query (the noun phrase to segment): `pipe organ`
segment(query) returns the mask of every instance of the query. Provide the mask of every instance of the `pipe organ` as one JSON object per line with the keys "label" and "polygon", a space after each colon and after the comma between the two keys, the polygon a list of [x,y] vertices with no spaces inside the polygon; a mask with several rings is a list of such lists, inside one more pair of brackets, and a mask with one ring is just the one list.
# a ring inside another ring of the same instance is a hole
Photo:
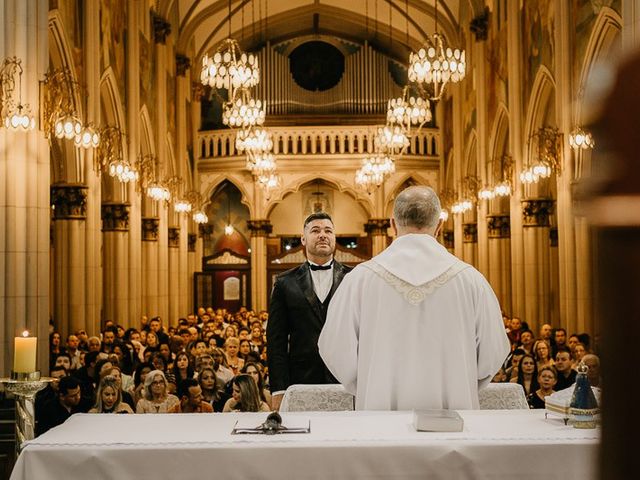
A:
{"label": "pipe organ", "polygon": [[342,77],[334,87],[324,91],[309,91],[299,86],[295,81],[290,70],[290,61],[288,57],[279,52],[277,47],[267,43],[265,47],[257,53],[262,74],[262,79],[255,91],[255,97],[266,102],[267,115],[314,114],[365,114],[385,115],[389,98],[401,96],[402,87],[395,83],[389,69],[391,60],[374,49],[366,42],[355,51],[345,55],[345,68]]}

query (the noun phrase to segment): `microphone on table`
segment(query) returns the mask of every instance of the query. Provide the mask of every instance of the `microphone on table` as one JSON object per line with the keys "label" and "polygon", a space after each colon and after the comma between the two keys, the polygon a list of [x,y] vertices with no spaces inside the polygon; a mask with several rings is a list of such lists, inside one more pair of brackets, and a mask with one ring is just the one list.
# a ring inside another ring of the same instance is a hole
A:
{"label": "microphone on table", "polygon": [[282,426],[282,419],[280,415],[276,410],[268,415],[266,421],[261,425],[264,434],[271,435],[275,434],[279,431],[285,429]]}

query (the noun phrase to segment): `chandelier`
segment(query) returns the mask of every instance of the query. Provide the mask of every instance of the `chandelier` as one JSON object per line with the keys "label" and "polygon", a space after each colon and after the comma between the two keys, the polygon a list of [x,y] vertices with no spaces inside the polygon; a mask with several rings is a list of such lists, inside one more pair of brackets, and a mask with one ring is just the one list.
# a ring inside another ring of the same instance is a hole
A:
{"label": "chandelier", "polygon": [[578,126],[570,133],[569,138],[569,142],[571,147],[576,150],[583,149],[593,149],[595,145],[592,134],[581,127]]}
{"label": "chandelier", "polygon": [[561,136],[557,128],[553,127],[541,127],[530,137],[536,141],[536,163],[531,164],[521,172],[519,176],[521,183],[528,185],[539,182],[542,179],[550,178],[554,172],[559,172],[561,167],[559,156],[559,139]]}
{"label": "chandelier", "polygon": [[[28,131],[35,128],[35,119],[28,104],[22,104],[22,75],[23,71],[20,58],[15,57],[11,57],[4,60],[0,68],[0,104],[2,107],[2,117],[5,128],[17,131]],[[17,102],[14,97],[16,74],[18,75],[18,97]]]}
{"label": "chandelier", "polygon": [[74,114],[68,113],[57,118],[54,124],[54,133],[56,138],[74,139],[82,133],[83,127],[81,122]]}
{"label": "chandelier", "polygon": [[274,155],[270,153],[260,153],[258,154],[247,158],[246,168],[255,176],[260,177],[268,176],[276,172],[276,164]]}
{"label": "chandelier", "polygon": [[234,97],[233,101],[226,103],[222,115],[222,123],[232,128],[246,128],[264,124],[265,117],[265,110],[263,102],[253,99],[248,90],[243,88],[238,90],[239,94]]}
{"label": "chandelier", "polygon": [[204,224],[208,223],[208,217],[206,214],[202,209],[198,209],[193,213],[192,217],[194,222],[198,224]]}
{"label": "chandelier", "polygon": [[186,198],[182,198],[177,200],[176,200],[174,204],[174,211],[177,213],[189,213],[192,209],[192,205]]}
{"label": "chandelier", "polygon": [[488,186],[484,186],[478,193],[478,198],[481,200],[489,200],[494,198],[495,196],[495,190]]}
{"label": "chandelier", "polygon": [[171,195],[169,189],[162,183],[157,181],[150,184],[147,188],[147,196],[156,201],[170,201]]}
{"label": "chandelier", "polygon": [[408,77],[410,81],[420,84],[432,84],[433,94],[429,96],[433,100],[439,100],[442,96],[447,82],[457,83],[465,77],[466,68],[465,51],[457,48],[453,49],[447,45],[444,37],[438,33],[438,0],[435,4],[435,33],[428,38],[425,46],[419,49],[417,53],[411,52],[409,62]]}
{"label": "chandelier", "polygon": [[273,142],[271,134],[267,130],[258,128],[251,128],[244,130],[239,130],[236,136],[236,149],[240,152],[245,152],[250,155],[266,152],[270,152],[273,148]]}
{"label": "chandelier", "polygon": [[401,126],[406,132],[410,132],[411,126],[416,126],[420,127],[425,123],[432,119],[432,114],[429,101],[423,98],[419,97],[410,96],[408,88],[404,88],[402,97],[390,99],[388,102],[387,117],[387,124]]}
{"label": "chandelier", "polygon": [[386,125],[377,129],[377,132],[374,138],[374,145],[377,151],[386,152],[392,154],[397,154],[401,152],[409,146],[409,140],[403,128],[398,125]]}
{"label": "chandelier", "polygon": [[451,209],[454,214],[461,214],[471,210],[473,208],[473,204],[470,200],[466,199],[463,199],[458,202],[457,202],[453,205],[452,205]]}
{"label": "chandelier", "polygon": [[78,147],[86,149],[95,148],[99,145],[100,141],[100,133],[91,125],[87,125],[81,129],[80,133],[75,136],[74,140],[74,144]]}
{"label": "chandelier", "polygon": [[125,183],[136,181],[138,178],[138,172],[127,162],[121,159],[116,159],[110,163],[109,168],[109,175],[118,179],[120,182]]}
{"label": "chandelier", "polygon": [[230,98],[234,90],[240,88],[249,88],[258,84],[260,79],[260,72],[258,64],[258,60],[255,55],[242,52],[237,41],[231,38],[227,38],[219,45],[214,54],[210,57],[205,54],[202,61],[201,80],[202,84],[219,90],[225,88],[229,93]]}
{"label": "chandelier", "polygon": [[369,193],[371,193],[383,183],[386,177],[395,172],[395,163],[390,157],[378,154],[376,156],[363,159],[361,168],[356,171],[355,178],[355,183]]}

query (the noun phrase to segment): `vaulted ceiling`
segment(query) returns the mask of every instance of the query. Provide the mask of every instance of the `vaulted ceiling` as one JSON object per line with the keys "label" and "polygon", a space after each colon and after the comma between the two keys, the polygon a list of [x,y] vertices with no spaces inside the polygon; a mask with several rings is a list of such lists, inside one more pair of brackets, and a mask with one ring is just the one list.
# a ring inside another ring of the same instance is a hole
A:
{"label": "vaulted ceiling", "polygon": [[407,61],[407,52],[422,45],[426,36],[434,31],[437,17],[438,29],[452,42],[459,42],[461,28],[468,29],[468,25],[461,25],[461,12],[466,9],[469,19],[481,14],[485,4],[485,0],[171,0],[160,4],[165,15],[177,5],[179,19],[178,52],[191,52],[196,61],[230,35],[239,41],[243,49],[250,51],[268,40],[273,44],[296,38],[312,38],[325,35],[334,36],[358,42],[367,40],[381,50],[400,61]]}

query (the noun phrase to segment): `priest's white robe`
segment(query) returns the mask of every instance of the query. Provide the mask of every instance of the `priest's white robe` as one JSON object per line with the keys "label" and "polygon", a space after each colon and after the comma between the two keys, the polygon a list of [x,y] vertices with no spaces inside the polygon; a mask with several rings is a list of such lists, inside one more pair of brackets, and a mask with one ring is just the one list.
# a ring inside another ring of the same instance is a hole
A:
{"label": "priest's white robe", "polygon": [[509,344],[504,328],[499,304],[489,284],[477,270],[453,256],[431,236],[423,234],[407,234],[399,237],[384,251],[369,261],[359,265],[345,277],[330,302],[326,322],[319,338],[319,351],[328,368],[347,391],[356,396],[356,410],[402,410],[444,408],[453,409],[479,409],[478,389],[489,383],[509,353]]}

